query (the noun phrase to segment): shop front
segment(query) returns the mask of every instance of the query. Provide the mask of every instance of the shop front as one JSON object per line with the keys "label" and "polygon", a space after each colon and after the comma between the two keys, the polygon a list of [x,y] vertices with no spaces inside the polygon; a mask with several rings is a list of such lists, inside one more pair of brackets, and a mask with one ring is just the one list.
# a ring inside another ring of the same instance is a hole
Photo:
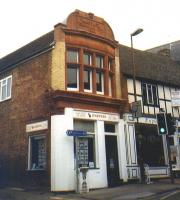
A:
{"label": "shop front", "polygon": [[[124,127],[123,120],[120,120],[119,114],[115,113],[110,113],[98,112],[83,110],[78,110],[66,107],[64,115],[55,115],[51,116],[51,191],[65,191],[76,190],[78,182],[77,177],[77,161],[80,172],[83,167],[87,168],[86,176],[86,180],[88,188],[99,188],[116,186],[120,184],[124,176],[122,172],[125,165],[125,159],[121,155],[125,147],[123,144]],[[81,130],[87,134],[79,137],[77,136],[69,136],[67,133],[68,130],[72,130],[76,133],[81,133]],[[82,144],[77,149],[77,140]],[[82,148],[86,147],[85,150],[79,148]]]}

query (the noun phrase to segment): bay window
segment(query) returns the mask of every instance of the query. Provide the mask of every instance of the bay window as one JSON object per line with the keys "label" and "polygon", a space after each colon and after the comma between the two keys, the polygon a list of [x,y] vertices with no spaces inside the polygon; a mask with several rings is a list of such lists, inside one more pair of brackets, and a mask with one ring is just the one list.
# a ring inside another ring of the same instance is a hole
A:
{"label": "bay window", "polygon": [[[67,50],[66,59],[67,63],[66,78],[66,84],[67,90],[73,91],[86,92],[100,95],[104,95],[113,96],[113,89],[112,91],[114,81],[112,81],[114,77],[114,62],[113,58],[108,55],[102,54],[81,48],[68,48]],[[107,86],[106,88],[104,87]]]}

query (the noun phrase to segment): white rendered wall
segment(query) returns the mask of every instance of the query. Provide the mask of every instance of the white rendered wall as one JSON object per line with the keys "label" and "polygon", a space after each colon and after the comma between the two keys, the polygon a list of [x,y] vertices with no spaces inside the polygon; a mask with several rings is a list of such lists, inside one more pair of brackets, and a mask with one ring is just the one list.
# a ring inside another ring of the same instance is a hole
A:
{"label": "white rendered wall", "polygon": [[72,110],[70,109],[65,112],[65,115],[57,115],[51,116],[51,190],[54,191],[63,191],[74,190],[75,181],[74,170],[74,160],[73,137],[67,136],[66,133],[67,129],[73,129],[73,125]]}
{"label": "white rendered wall", "polygon": [[106,159],[105,139],[104,130],[104,122],[102,121],[97,121],[96,124],[96,133],[94,134],[98,134],[96,136],[96,146],[97,148],[96,155],[98,158],[96,159],[98,166],[99,169],[91,169],[88,171],[89,183],[89,188],[101,188],[106,187],[108,186],[107,179]]}
{"label": "white rendered wall", "polygon": [[[73,130],[73,109],[69,108],[65,108],[65,115],[57,115],[51,116],[51,191],[70,191],[76,189],[76,175],[74,159],[74,151],[73,136],[67,136],[66,132],[69,128],[69,130]],[[100,120],[95,121],[95,125],[96,161],[97,164],[95,169],[89,169],[87,174],[88,180],[88,185],[89,189],[98,188],[103,188],[108,186],[107,178],[106,157],[105,139],[104,126],[104,121]],[[118,150],[120,173],[120,177],[125,181],[127,180],[126,157],[125,151],[124,130],[124,123],[121,119],[117,125]]]}
{"label": "white rendered wall", "polygon": [[126,153],[125,140],[124,124],[124,120],[120,120],[120,123],[118,125],[118,152],[119,158],[120,174],[120,178],[123,179],[124,182],[127,182],[128,178],[127,169]]}

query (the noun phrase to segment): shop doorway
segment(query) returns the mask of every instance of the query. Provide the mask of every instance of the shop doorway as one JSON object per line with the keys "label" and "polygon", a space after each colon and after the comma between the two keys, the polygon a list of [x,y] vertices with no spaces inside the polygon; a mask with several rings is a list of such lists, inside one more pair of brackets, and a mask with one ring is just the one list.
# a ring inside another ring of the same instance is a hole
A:
{"label": "shop doorway", "polygon": [[119,171],[118,157],[117,140],[117,136],[112,136],[106,135],[105,137],[106,155],[107,174],[108,184],[109,187],[114,187],[119,185],[120,184]]}

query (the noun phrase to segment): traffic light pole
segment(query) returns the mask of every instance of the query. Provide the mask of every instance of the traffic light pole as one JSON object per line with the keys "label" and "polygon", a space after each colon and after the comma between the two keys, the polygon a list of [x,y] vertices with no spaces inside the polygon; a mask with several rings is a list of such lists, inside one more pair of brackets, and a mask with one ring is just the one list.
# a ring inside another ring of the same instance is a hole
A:
{"label": "traffic light pole", "polygon": [[172,168],[172,164],[171,157],[170,146],[169,137],[170,136],[166,135],[167,147],[168,151],[168,155],[169,169],[171,182],[173,185],[174,181],[174,176]]}

